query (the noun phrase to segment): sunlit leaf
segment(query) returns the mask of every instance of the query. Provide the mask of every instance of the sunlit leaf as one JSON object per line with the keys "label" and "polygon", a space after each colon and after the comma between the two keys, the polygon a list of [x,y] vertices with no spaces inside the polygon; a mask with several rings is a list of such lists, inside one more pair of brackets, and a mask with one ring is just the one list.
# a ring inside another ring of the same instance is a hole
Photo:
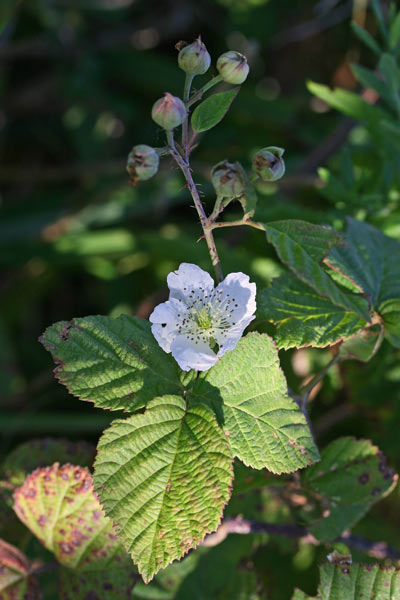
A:
{"label": "sunlit leaf", "polygon": [[217,364],[199,377],[191,393],[200,401],[209,403],[220,417],[234,455],[248,465],[258,469],[266,468],[275,473],[291,472],[309,465],[318,460],[318,452],[303,414],[297,405],[288,395],[286,380],[280,366],[278,353],[272,339],[265,335],[252,333],[241,339],[234,350],[225,354]]}
{"label": "sunlit leaf", "polygon": [[324,347],[349,338],[359,331],[367,323],[355,313],[335,304],[328,298],[321,296],[311,287],[301,281],[292,274],[288,273],[272,281],[272,285],[260,292],[258,310],[261,317],[273,322],[278,326],[274,338],[279,348],[285,348],[309,346]]}
{"label": "sunlit leaf", "polygon": [[185,400],[177,396],[164,396],[150,401],[144,414],[137,414],[125,420],[116,420],[100,439],[95,466],[95,485],[106,513],[118,524],[119,536],[138,567],[145,581],[149,581],[159,569],[182,556],[201,541],[207,533],[215,530],[221,518],[223,508],[229,498],[232,475],[232,458],[226,436],[216,423],[214,415],[208,407],[199,405],[187,408]]}
{"label": "sunlit leaf", "polygon": [[66,386],[69,392],[83,400],[93,402],[97,407],[113,410],[122,409],[126,411],[134,411],[159,394],[168,393],[179,393],[182,389],[179,380],[179,369],[174,359],[160,348],[152,333],[148,321],[124,315],[117,318],[98,316],[74,319],[70,322],[60,322],[48,328],[43,335],[41,340],[46,349],[50,351],[57,366],[55,370],[56,377]]}

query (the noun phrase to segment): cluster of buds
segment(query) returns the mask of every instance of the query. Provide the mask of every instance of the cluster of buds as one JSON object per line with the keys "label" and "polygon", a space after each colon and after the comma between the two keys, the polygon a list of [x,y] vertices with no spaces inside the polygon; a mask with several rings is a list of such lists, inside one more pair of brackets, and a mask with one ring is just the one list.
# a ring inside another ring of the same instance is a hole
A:
{"label": "cluster of buds", "polygon": [[253,158],[252,165],[254,172],[259,176],[262,181],[269,182],[274,182],[281,178],[285,172],[285,164],[283,159],[284,149],[275,146],[271,146],[262,149],[255,154]]}
{"label": "cluster of buds", "polygon": [[[193,43],[187,44],[184,42],[179,42],[176,46],[179,51],[178,58],[178,64],[181,69],[192,77],[205,74],[209,69],[211,62],[211,58],[204,44],[199,36]],[[166,93],[163,98],[156,101],[152,109],[152,118],[158,125],[167,131],[171,131],[182,124],[188,116],[188,112],[185,104],[181,99],[170,94]],[[249,67],[245,56],[235,51],[230,51],[221,55],[217,61],[217,68],[219,75],[219,79],[227,83],[238,85],[244,82],[247,77],[249,71]]]}
{"label": "cluster of buds", "polygon": [[[239,164],[222,161],[212,168],[212,182],[219,198],[230,199],[241,196],[244,192],[246,184]],[[183,124],[188,116],[188,108],[183,100],[166,92],[163,97],[155,102],[151,112],[153,120],[169,134],[177,127]],[[207,72],[211,63],[211,58],[200,36],[192,43],[179,42],[176,47],[179,51],[178,58],[178,65],[190,78]],[[127,169],[133,184],[140,180],[147,180],[157,173],[158,169],[160,152],[149,146],[142,144],[134,147],[128,156]],[[271,146],[261,150],[253,157],[253,171],[264,181],[275,181],[283,176],[286,168],[282,157],[285,150]],[[249,72],[249,68],[245,55],[235,51],[228,51],[221,55],[217,61],[218,76],[214,78],[214,82],[223,81],[230,84],[239,85],[245,81]]]}

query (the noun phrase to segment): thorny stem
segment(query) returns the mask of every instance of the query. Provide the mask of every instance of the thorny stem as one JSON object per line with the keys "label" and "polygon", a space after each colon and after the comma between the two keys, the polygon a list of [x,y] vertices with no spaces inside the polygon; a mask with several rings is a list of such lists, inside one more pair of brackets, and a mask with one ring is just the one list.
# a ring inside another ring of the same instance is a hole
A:
{"label": "thorny stem", "polygon": [[199,216],[204,235],[208,248],[211,260],[218,283],[222,281],[223,275],[220,261],[212,232],[212,226],[204,210],[196,185],[193,180],[189,164],[176,148],[172,131],[166,131],[170,153],[181,170],[185,178]]}
{"label": "thorny stem", "polygon": [[[188,161],[189,148],[188,139],[188,132],[189,126],[188,122],[189,120],[188,113],[182,125],[182,147],[184,154],[184,158],[187,163]],[[189,99],[191,86],[194,76],[193,74],[187,73],[186,74],[184,87],[183,98],[184,102],[187,103]]]}
{"label": "thorny stem", "polygon": [[[240,516],[235,518],[228,518],[224,520],[216,532],[207,536],[202,545],[209,546],[215,546],[222,542],[230,533],[243,534],[258,533],[263,532],[273,535],[295,539],[301,539],[306,542],[312,543],[320,546],[320,542],[314,538],[307,528],[294,524],[282,524],[262,522],[244,519]],[[369,540],[357,535],[346,532],[332,542],[339,542],[379,559],[385,559],[400,560],[400,550],[387,545],[385,542],[377,542]]]}
{"label": "thorny stem", "polygon": [[222,77],[219,75],[217,76],[216,76],[207,83],[190,98],[186,103],[186,107],[188,108],[193,104],[202,98],[203,94],[214,86],[222,81]]}
{"label": "thorny stem", "polygon": [[214,229],[218,228],[227,227],[241,226],[246,225],[255,228],[259,230],[265,231],[265,225],[251,220],[252,219],[242,219],[240,220],[232,221],[216,222],[212,223],[211,228]]}

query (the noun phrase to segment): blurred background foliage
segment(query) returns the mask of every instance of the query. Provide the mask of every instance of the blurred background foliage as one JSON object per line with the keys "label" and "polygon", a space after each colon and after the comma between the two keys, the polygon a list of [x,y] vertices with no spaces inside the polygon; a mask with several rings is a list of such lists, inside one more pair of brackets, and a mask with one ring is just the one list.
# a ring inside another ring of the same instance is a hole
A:
{"label": "blurred background foliage", "polygon": [[[199,241],[200,228],[181,176],[168,158],[163,160],[160,173],[148,183],[132,188],[125,170],[126,156],[134,144],[164,145],[163,134],[150,119],[151,106],[166,90],[180,96],[185,75],[177,68],[175,44],[180,40],[191,41],[200,34],[215,62],[220,53],[233,48],[246,54],[252,70],[224,122],[207,134],[193,154],[192,163],[208,212],[214,201],[208,175],[213,164],[225,158],[249,165],[254,150],[272,144],[286,148],[287,176],[278,184],[260,184],[257,221],[295,218],[342,227],[345,215],[366,219],[394,237],[400,238],[398,153],[390,166],[366,128],[339,114],[307,90],[306,80],[362,92],[349,65],[355,62],[374,69],[377,57],[352,34],[351,19],[377,37],[378,27],[365,0],[73,0],[2,0],[0,11],[0,411],[1,453],[3,457],[19,443],[36,437],[63,436],[73,440],[84,439],[95,443],[112,416],[72,398],[53,378],[51,358],[36,340],[46,327],[56,321],[91,314],[136,314],[146,319],[155,305],[166,298],[165,276],[183,260],[211,270],[205,244]],[[273,600],[290,599],[294,585],[314,594],[318,578],[317,565],[326,554],[322,547],[263,536],[232,536],[215,548],[203,549],[162,573],[151,586],[136,586],[136,598],[230,598],[227,575],[236,569],[233,591],[244,589],[242,598],[250,598],[240,571],[248,569]],[[332,369],[312,398],[311,415],[319,446],[342,434],[372,439],[399,470],[398,433],[400,403],[398,354],[387,343],[368,365],[349,362]],[[283,270],[274,252],[259,231],[237,229],[217,231],[216,238],[225,272],[244,270],[262,287]],[[277,478],[271,492],[259,485],[256,492],[239,489],[227,511],[282,522],[292,513],[282,499]],[[355,530],[400,545],[397,491],[376,506]],[[282,351],[281,360],[290,385],[295,389],[330,359],[328,350]],[[195,88],[207,81],[209,74],[195,80]]]}

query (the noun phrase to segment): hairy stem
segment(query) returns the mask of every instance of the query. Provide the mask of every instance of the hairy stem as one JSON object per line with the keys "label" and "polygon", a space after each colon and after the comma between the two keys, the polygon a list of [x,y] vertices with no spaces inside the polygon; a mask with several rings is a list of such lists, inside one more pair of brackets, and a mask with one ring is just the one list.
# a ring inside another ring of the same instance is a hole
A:
{"label": "hairy stem", "polygon": [[196,185],[193,180],[189,164],[187,160],[180,154],[175,145],[172,131],[167,131],[167,137],[170,153],[181,170],[185,178],[196,208],[200,221],[208,248],[211,260],[215,273],[218,282],[222,281],[223,275],[220,261],[213,237],[211,224],[204,210]]}
{"label": "hairy stem", "polygon": [[[184,154],[184,158],[187,163],[188,161],[189,148],[188,139],[189,119],[189,115],[188,113],[182,125],[182,147]],[[187,73],[186,74],[184,87],[183,98],[184,102],[187,103],[189,99],[191,86],[194,76],[193,74]]]}
{"label": "hairy stem", "polygon": [[190,98],[186,103],[186,107],[188,108],[202,98],[203,94],[214,86],[222,81],[222,78],[220,75],[216,76],[207,83]]}

